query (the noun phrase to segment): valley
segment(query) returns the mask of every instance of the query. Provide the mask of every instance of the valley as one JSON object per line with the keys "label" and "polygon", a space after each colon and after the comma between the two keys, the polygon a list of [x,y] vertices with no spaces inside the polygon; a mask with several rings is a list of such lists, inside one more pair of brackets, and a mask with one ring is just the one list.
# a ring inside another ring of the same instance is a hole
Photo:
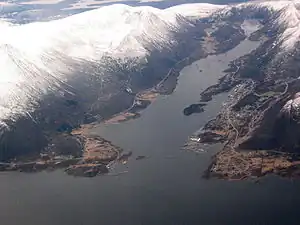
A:
{"label": "valley", "polygon": [[[3,162],[2,171],[22,171],[34,172],[65,167],[68,174],[72,174],[69,169],[80,167],[81,171],[87,169],[87,176],[94,176],[98,174],[106,173],[110,170],[99,169],[101,165],[105,167],[122,157],[122,150],[101,137],[94,134],[90,136],[87,131],[98,124],[106,124],[123,122],[140,116],[140,111],[144,109],[160,95],[170,95],[177,85],[177,78],[184,67],[199,59],[209,55],[223,53],[237,45],[246,37],[243,30],[235,24],[230,28],[236,39],[231,39],[225,32],[222,41],[228,41],[222,45],[218,45],[219,39],[225,30],[218,31],[218,28],[210,28],[211,24],[201,21],[194,21],[188,33],[179,33],[177,38],[182,41],[171,50],[166,49],[166,52],[154,52],[148,56],[147,65],[135,65],[135,59],[127,59],[126,63],[110,58],[104,58],[104,62],[107,68],[102,67],[94,68],[88,66],[83,70],[68,84],[71,88],[64,84],[63,94],[58,95],[50,94],[45,96],[37,109],[27,117],[22,117],[15,124],[24,123],[6,132],[2,137],[2,144],[6,147],[1,156]],[[103,86],[103,80],[96,77],[87,77],[82,75],[90,72],[97,73],[107,73],[106,77],[105,86]],[[30,134],[31,131],[37,133],[36,139],[24,146],[24,139],[29,137],[20,134]],[[84,157],[91,152],[99,152],[92,159]],[[208,43],[216,47],[207,49]],[[89,86],[89,92],[83,91]],[[89,172],[95,167],[95,172]],[[98,86],[102,87],[99,93]],[[29,132],[28,128],[33,129]],[[15,142],[17,137],[19,141]]]}
{"label": "valley", "polygon": [[[213,158],[213,162],[205,173],[205,177],[217,177],[227,179],[244,179],[257,176],[258,177],[271,173],[280,174],[298,174],[298,162],[293,162],[297,152],[292,143],[299,139],[287,140],[288,138],[277,137],[276,130],[287,129],[284,119],[276,119],[282,114],[280,108],[297,93],[298,75],[287,71],[290,75],[282,75],[289,62],[289,57],[279,58],[275,64],[273,56],[281,51],[281,45],[274,45],[281,30],[269,22],[270,12],[267,5],[261,4],[261,11],[257,10],[250,11],[250,19],[246,20],[235,8],[230,9],[222,8],[210,18],[198,19],[186,20],[175,18],[181,27],[171,36],[175,41],[172,48],[164,47],[162,52],[160,44],[152,41],[146,42],[148,46],[155,45],[144,59],[137,57],[121,59],[107,55],[96,65],[87,62],[84,69],[80,69],[81,63],[74,61],[74,68],[80,71],[67,83],[61,83],[61,93],[57,95],[51,92],[38,101],[38,107],[32,112],[18,119],[14,129],[10,129],[2,135],[2,142],[5,147],[1,154],[3,171],[38,171],[65,167],[68,174],[78,174],[92,176],[109,172],[109,165],[117,161],[128,153],[95,133],[89,135],[90,131],[102,124],[116,124],[140,117],[143,110],[161,96],[172,94],[176,87],[181,70],[199,59],[228,52],[246,39],[260,43],[259,47],[229,62],[229,67],[224,71],[225,75],[219,79],[219,82],[208,87],[200,93],[199,101],[192,103],[181,110],[184,115],[189,116],[195,113],[204,113],[208,102],[213,101],[213,96],[226,92],[230,93],[229,98],[224,104],[219,114],[205,125],[199,133],[185,144],[184,149],[199,152],[204,147],[199,143],[225,143],[225,148]],[[24,146],[24,139],[32,138],[18,134],[36,132],[35,139]],[[244,13],[249,13],[248,4],[240,4],[236,8]],[[142,19],[152,19],[154,11]],[[285,68],[276,68],[283,64],[278,61],[283,60]],[[90,73],[97,75],[92,77],[82,76]],[[271,161],[266,172],[265,163]],[[97,74],[105,74],[101,79]],[[280,157],[273,153],[281,152]],[[14,142],[18,136],[20,141]],[[78,172],[72,173],[72,168]],[[121,10],[120,5],[115,8]],[[201,66],[198,71],[203,72]],[[292,60],[296,59],[294,53]],[[85,91],[88,86],[89,92]]]}
{"label": "valley", "polygon": [[[240,4],[218,5],[196,3],[161,9],[149,7],[132,7],[120,4],[108,6],[51,21],[15,25],[8,21],[0,22],[1,35],[0,40],[0,135],[0,194],[1,198],[0,217],[5,225],[34,224],[96,225],[175,224],[225,224],[236,225],[269,224],[273,225],[298,224],[300,203],[299,190],[299,110],[298,15],[299,3],[295,1],[254,1]],[[148,4],[167,6],[171,1]]]}

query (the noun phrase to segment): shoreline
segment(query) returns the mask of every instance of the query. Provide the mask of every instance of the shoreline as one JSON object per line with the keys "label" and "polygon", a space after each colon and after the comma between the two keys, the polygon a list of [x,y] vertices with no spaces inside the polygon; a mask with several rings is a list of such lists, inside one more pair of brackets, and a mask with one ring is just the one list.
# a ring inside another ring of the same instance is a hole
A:
{"label": "shoreline", "polygon": [[[225,142],[224,147],[213,157],[210,165],[203,175],[206,178],[215,178],[227,180],[240,180],[263,177],[267,175],[272,174],[287,178],[300,178],[300,153],[296,150],[291,148],[287,149],[283,144],[276,141],[283,133],[276,131],[276,125],[287,126],[287,120],[280,117],[284,104],[294,97],[292,97],[297,92],[298,78],[288,78],[280,82],[275,85],[267,83],[263,84],[265,88],[257,90],[260,84],[249,78],[243,78],[241,73],[237,71],[232,75],[228,74],[223,77],[218,84],[212,86],[201,93],[201,95],[210,97],[229,90],[233,90],[231,98],[217,117],[210,121],[204,126],[203,133],[199,134],[197,138],[201,139],[201,143],[219,143]],[[235,62],[231,67],[230,71],[235,71]],[[210,141],[206,140],[206,136],[211,137]],[[263,137],[269,137],[269,139],[263,139]],[[220,131],[223,133],[221,136]]]}
{"label": "shoreline", "polygon": [[[129,108],[102,121],[98,122],[94,122],[87,124],[81,124],[80,127],[72,130],[69,135],[78,141],[82,147],[82,152],[80,157],[75,157],[71,155],[58,155],[53,152],[47,153],[42,153],[38,156],[33,156],[27,159],[26,156],[21,159],[16,159],[9,162],[0,162],[0,172],[9,171],[15,171],[29,173],[39,172],[47,170],[50,171],[58,169],[63,169],[68,175],[86,177],[92,177],[102,174],[109,173],[109,169],[113,163],[121,163],[126,164],[132,153],[123,153],[123,149],[122,149],[98,135],[92,135],[88,133],[90,129],[101,124],[117,123],[132,119],[139,117],[139,113],[143,110],[156,99],[158,95],[165,94],[171,94],[177,85],[172,81],[171,89],[164,89],[164,83],[168,82],[169,78],[175,77],[176,81],[181,69],[191,63],[181,65],[181,68],[176,67],[187,60],[191,60],[189,56],[178,62],[176,64],[158,84],[148,89],[140,91],[135,95],[133,103]],[[135,160],[139,160],[145,156],[140,156]],[[35,158],[31,160],[30,158]]]}
{"label": "shoreline", "polygon": [[[123,110],[118,113],[111,116],[107,116],[103,121],[99,121],[83,124],[67,133],[51,134],[58,137],[66,136],[67,138],[62,142],[68,142],[67,137],[77,144],[75,152],[78,156],[57,154],[51,151],[52,146],[49,151],[39,155],[35,155],[31,161],[23,157],[9,162],[11,163],[3,163],[0,169],[2,171],[38,172],[43,170],[64,169],[69,175],[80,176],[88,176],[92,177],[99,174],[108,173],[110,165],[119,161],[123,163],[127,162],[128,157],[130,157],[132,153],[123,153],[122,149],[98,135],[92,135],[88,133],[90,129],[101,124],[117,123],[139,117],[141,112],[160,95],[170,95],[176,87],[177,83],[177,79],[182,69],[194,62],[210,55],[215,55],[227,52],[229,49],[233,48],[241,42],[245,37],[238,28],[236,31],[238,34],[234,42],[230,42],[225,45],[219,45],[219,49],[213,49],[210,51],[204,52],[202,48],[205,44],[205,40],[199,41],[199,48],[189,52],[189,56],[185,57],[177,62],[159,82],[150,88],[138,92],[134,97],[132,104],[127,109]],[[219,42],[210,37],[209,41]],[[61,143],[57,141],[58,149]],[[128,95],[134,93],[123,93]]]}
{"label": "shoreline", "polygon": [[[133,103],[129,108],[102,121],[98,122],[94,122],[87,124],[81,124],[79,128],[74,129],[70,132],[70,136],[73,137],[83,146],[82,151],[82,155],[79,157],[75,157],[71,155],[61,155],[41,154],[35,157],[36,159],[28,162],[25,157],[25,162],[16,160],[9,163],[0,163],[0,171],[15,171],[31,173],[49,170],[64,169],[67,175],[93,177],[102,174],[108,173],[110,165],[117,162],[126,163],[131,154],[127,157],[128,153],[121,154],[123,150],[100,136],[90,135],[89,130],[96,126],[103,124],[107,124],[124,122],[128,120],[136,118],[140,116],[140,112],[145,109],[160,95],[170,95],[176,87],[177,83],[177,79],[182,69],[195,61],[202,59],[200,58],[187,57],[176,63],[176,64],[159,83],[148,89],[140,91],[135,95]],[[112,150],[114,154],[104,154],[108,149]],[[107,149],[103,148],[105,145]],[[209,55],[205,55],[206,58]],[[88,156],[93,155],[93,157]]]}
{"label": "shoreline", "polygon": [[[170,69],[166,76],[157,84],[150,88],[137,93],[134,98],[133,104],[127,109],[121,112],[114,115],[100,123],[108,124],[113,123],[117,123],[124,122],[131,119],[134,119],[140,116],[140,112],[147,108],[147,106],[154,102],[159,95],[167,95],[172,94],[173,90],[177,87],[177,79],[180,74],[180,71],[185,67],[196,61],[202,59],[196,59],[191,62],[189,60],[192,58],[187,57],[182,60],[176,63],[174,67]],[[168,82],[170,83],[168,88],[164,87],[164,84]],[[181,63],[185,63],[182,66]],[[173,78],[174,80],[169,80]]]}

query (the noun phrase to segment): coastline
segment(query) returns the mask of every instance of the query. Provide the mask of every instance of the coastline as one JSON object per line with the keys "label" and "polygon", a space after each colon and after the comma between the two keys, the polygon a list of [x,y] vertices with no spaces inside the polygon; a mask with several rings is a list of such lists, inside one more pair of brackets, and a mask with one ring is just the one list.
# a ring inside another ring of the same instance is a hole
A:
{"label": "coastline", "polygon": [[[188,54],[190,55],[180,60],[171,67],[166,75],[156,84],[150,88],[142,90],[135,94],[131,106],[124,110],[116,114],[114,113],[110,116],[106,115],[102,121],[94,121],[86,124],[82,124],[72,129],[68,128],[68,132],[56,133],[51,139],[59,139],[63,136],[62,141],[53,142],[47,146],[47,150],[30,158],[22,157],[1,164],[1,171],[8,171],[37,172],[42,170],[65,169],[67,174],[77,176],[87,176],[92,177],[101,174],[109,172],[110,165],[116,162],[127,163],[127,158],[131,156],[131,153],[123,153],[122,149],[110,142],[97,135],[92,135],[88,132],[91,128],[100,124],[117,123],[138,117],[141,111],[154,101],[158,95],[167,95],[172,93],[177,84],[177,78],[184,67],[191,64],[195,61],[208,56],[218,54],[225,52],[239,44],[245,37],[238,28],[235,41],[222,46],[218,49],[211,49],[211,52],[207,51],[204,52],[202,48],[208,40],[197,40],[199,47]],[[51,149],[58,148],[68,145],[70,139],[76,146],[71,154],[59,154]],[[132,96],[133,93],[123,92],[127,96]],[[209,42],[211,43],[214,39],[210,37]]]}
{"label": "coastline", "polygon": [[[201,97],[210,101],[212,96],[229,91],[231,91],[229,100],[224,106],[219,115],[205,125],[202,133],[197,136],[203,143],[225,143],[223,148],[212,158],[212,162],[203,175],[207,178],[215,178],[227,180],[233,180],[256,179],[267,175],[272,174],[287,178],[299,178],[300,170],[300,166],[299,161],[300,155],[296,145],[292,145],[294,140],[285,135],[287,131],[297,134],[296,126],[289,117],[289,111],[285,116],[283,110],[286,103],[290,101],[295,101],[299,83],[298,77],[293,77],[293,74],[289,74],[283,79],[280,75],[273,74],[272,81],[264,81],[264,76],[268,77],[262,72],[259,78],[251,78],[246,66],[251,68],[248,64],[253,65],[253,58],[241,57],[233,62],[227,74],[220,80],[218,84],[211,86],[201,93]],[[267,42],[261,46],[253,53],[260,54],[271,42]],[[206,140],[207,135],[212,139]],[[244,68],[240,69],[243,64]],[[219,135],[221,130],[222,135]]]}

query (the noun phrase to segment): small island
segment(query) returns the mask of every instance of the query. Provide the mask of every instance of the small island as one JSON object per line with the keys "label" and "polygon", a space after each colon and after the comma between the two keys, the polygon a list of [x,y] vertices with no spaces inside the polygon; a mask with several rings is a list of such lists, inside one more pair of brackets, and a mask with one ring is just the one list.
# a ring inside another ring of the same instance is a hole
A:
{"label": "small island", "polygon": [[206,104],[200,103],[198,104],[192,104],[184,109],[183,112],[183,113],[185,116],[189,116],[195,113],[200,113],[204,112],[204,106],[206,106]]}

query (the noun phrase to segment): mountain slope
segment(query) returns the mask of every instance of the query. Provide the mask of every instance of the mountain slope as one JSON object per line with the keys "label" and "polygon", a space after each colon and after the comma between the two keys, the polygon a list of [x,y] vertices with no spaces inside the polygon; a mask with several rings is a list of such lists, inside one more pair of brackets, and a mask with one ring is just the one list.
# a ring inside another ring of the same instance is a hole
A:
{"label": "mountain slope", "polygon": [[178,14],[148,7],[134,8],[124,5],[116,5],[76,15],[60,20],[22,25],[10,25],[4,21],[0,27],[1,31],[0,46],[1,83],[3,87],[1,91],[0,114],[2,118],[8,118],[10,114],[29,110],[28,104],[31,104],[34,98],[39,98],[48,91],[55,90],[61,86],[60,82],[66,82],[75,73],[74,64],[99,63],[103,56],[111,56],[115,58],[143,58],[153,50],[161,51],[176,45],[174,34],[194,25]]}
{"label": "mountain slope", "polygon": [[2,148],[0,158],[5,159],[30,152],[37,152],[44,148],[52,138],[48,134],[69,130],[86,121],[92,121],[99,117],[106,118],[129,107],[132,103],[134,95],[126,92],[129,87],[135,92],[152,86],[160,81],[172,66],[195,50],[201,54],[201,49],[195,49],[204,33],[204,24],[198,21],[191,20],[176,12],[148,7],[131,7],[124,5],[114,5],[48,22],[40,22],[22,25],[14,25],[2,20],[0,28],[3,32],[0,38],[0,111],[1,133],[0,141]]}
{"label": "mountain slope", "polygon": [[300,148],[299,113],[300,70],[299,33],[299,1],[271,1],[269,2],[254,2],[236,5],[222,10],[212,17],[211,21],[225,21],[237,22],[246,19],[255,19],[261,22],[261,28],[249,37],[253,40],[264,40],[263,44],[247,55],[233,61],[225,76],[221,79],[219,83],[206,89],[201,95],[203,101],[211,100],[211,96],[226,91],[231,91],[228,101],[215,119],[207,123],[199,137],[204,139],[208,135],[214,134],[226,142],[224,149],[216,155],[206,175],[227,179],[243,179],[255,176],[263,176],[270,173],[291,177],[298,177],[300,169],[298,165]]}
{"label": "mountain slope", "polygon": [[[1,159],[8,159],[22,153],[34,151],[38,152],[48,145],[51,135],[57,131],[69,131],[87,121],[106,118],[127,108],[132,104],[135,94],[160,82],[173,68],[175,78],[183,66],[199,58],[225,51],[235,46],[246,37],[242,28],[244,20],[253,19],[260,23],[260,29],[250,36],[253,40],[262,38],[266,40],[262,46],[236,63],[241,67],[235,77],[228,73],[229,79],[238,78],[240,83],[250,78],[258,85],[271,79],[278,80],[285,76],[286,66],[295,58],[299,37],[299,20],[298,11],[299,5],[297,1],[271,1],[269,2],[253,2],[234,5],[222,6],[207,4],[194,4],[182,5],[163,10],[147,7],[131,7],[124,5],[114,5],[47,22],[39,22],[22,25],[11,24],[5,21],[0,22],[1,35],[0,40],[0,98],[1,146],[5,146]],[[12,144],[12,140],[20,140]],[[31,133],[37,134],[32,137]]]}
{"label": "mountain slope", "polygon": [[[131,7],[124,5],[117,5],[109,6],[49,22],[20,25],[10,25],[6,22],[1,22],[0,27],[4,35],[1,35],[0,40],[2,84],[9,81],[9,85],[2,89],[2,98],[7,100],[0,113],[7,116],[7,104],[14,101],[7,102],[11,93],[7,89],[15,89],[20,81],[24,87],[32,84],[25,84],[28,80],[37,82],[36,96],[43,94],[40,89],[46,89],[54,83],[56,79],[64,82],[72,72],[72,63],[82,63],[82,61],[99,62],[104,55],[115,58],[135,58],[140,60],[149,54],[152,50],[159,51],[170,49],[177,44],[176,34],[183,33],[187,29],[194,27],[192,19],[206,17],[214,13],[222,20],[227,20],[239,13],[242,20],[252,16],[254,17],[263,10],[265,19],[273,25],[272,29],[280,29],[277,39],[284,50],[292,50],[299,37],[299,31],[298,2],[280,1],[276,2],[258,2],[241,4],[234,6],[217,6],[209,4],[192,4],[176,6],[165,10],[161,10],[150,7]],[[27,100],[23,98],[17,105],[22,103],[29,104]],[[30,71],[36,71],[34,77]],[[25,95],[19,92],[18,97]],[[49,74],[47,76],[41,73]]]}
{"label": "mountain slope", "polygon": [[284,50],[292,50],[299,38],[300,15],[299,13],[300,7],[300,2],[296,1],[255,1],[253,2],[239,4],[235,6],[231,6],[224,9],[220,11],[218,16],[222,18],[227,17],[227,18],[239,15],[242,19],[249,18],[256,18],[265,20],[266,23],[268,23],[269,29],[275,30],[279,29],[277,40],[283,49]]}

